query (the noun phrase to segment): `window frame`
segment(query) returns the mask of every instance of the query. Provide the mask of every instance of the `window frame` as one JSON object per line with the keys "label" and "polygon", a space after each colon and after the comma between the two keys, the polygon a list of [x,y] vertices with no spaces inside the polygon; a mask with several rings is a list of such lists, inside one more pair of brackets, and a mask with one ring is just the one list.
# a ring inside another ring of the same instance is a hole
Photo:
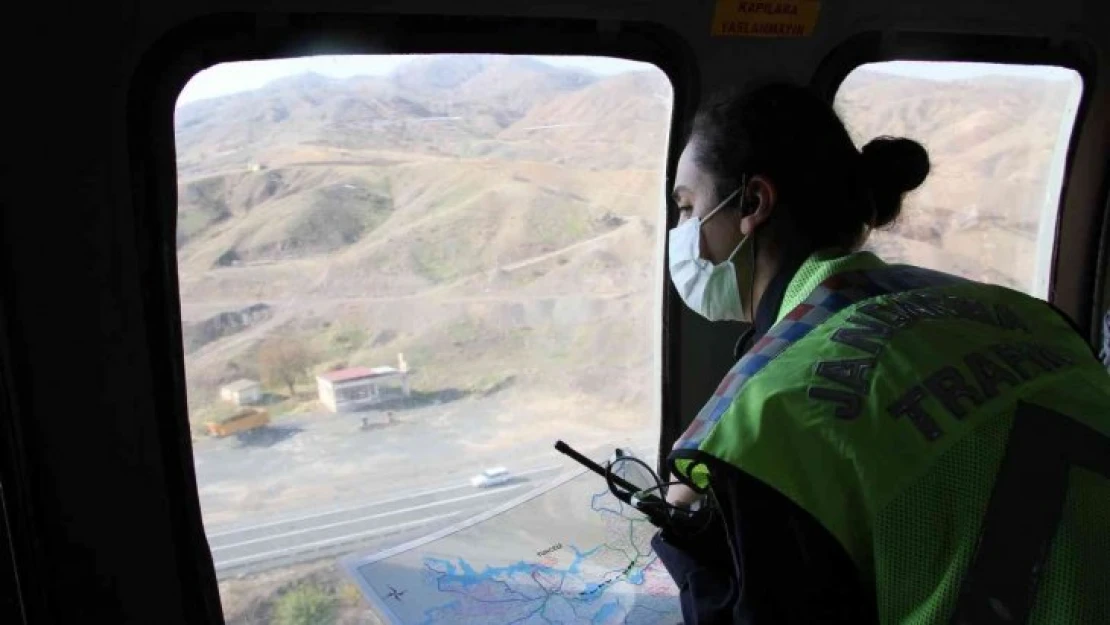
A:
{"label": "window frame", "polygon": [[[665,73],[673,88],[672,114],[666,160],[666,182],[672,180],[682,144],[672,139],[681,135],[681,122],[697,99],[700,77],[693,52],[677,31],[658,23],[637,21],[355,13],[296,13],[272,12],[215,14],[196,19],[165,33],[142,57],[131,80],[127,103],[127,130],[132,200],[148,341],[156,357],[150,364],[159,418],[150,425],[157,428],[160,451],[166,462],[165,498],[172,518],[179,583],[195,613],[181,617],[195,622],[223,622],[219,591],[202,519],[189,429],[176,250],[177,178],[173,121],[177,98],[188,81],[199,72],[218,63],[283,58],[313,54],[421,54],[454,53],[602,56],[649,62]],[[667,441],[667,417],[678,402],[678,389],[669,386],[678,364],[678,333],[666,329],[680,313],[679,303],[664,290],[661,298],[664,333],[656,339],[661,350],[660,392],[661,440]]]}
{"label": "window frame", "polygon": [[[28,597],[24,595],[40,586],[42,575],[33,566],[35,555],[32,543],[35,536],[34,511],[28,495],[30,479],[28,469],[27,452],[21,443],[24,439],[17,420],[7,416],[15,414],[16,400],[16,369],[11,361],[10,337],[4,303],[0,298],[0,561],[0,622],[29,623],[42,596]],[[10,277],[0,265],[0,284],[10,283]]]}
{"label": "window frame", "polygon": [[[1066,153],[1048,281],[1047,300],[1062,310],[1089,334],[1084,338],[1093,343],[1097,337],[1097,305],[1102,276],[1104,230],[1110,224],[1102,208],[1110,172],[1110,167],[1103,163],[1094,181],[1075,172],[1073,166],[1089,117],[1092,100],[1097,88],[1097,49],[1084,40],[1001,34],[979,34],[945,33],[907,30],[886,32],[872,31],[849,37],[833,47],[812,75],[810,85],[832,105],[844,80],[854,71],[864,65],[892,61],[923,61],[1055,66],[1076,71],[1082,80],[1082,91]],[[1098,209],[1084,209],[1081,195],[1097,184]]]}

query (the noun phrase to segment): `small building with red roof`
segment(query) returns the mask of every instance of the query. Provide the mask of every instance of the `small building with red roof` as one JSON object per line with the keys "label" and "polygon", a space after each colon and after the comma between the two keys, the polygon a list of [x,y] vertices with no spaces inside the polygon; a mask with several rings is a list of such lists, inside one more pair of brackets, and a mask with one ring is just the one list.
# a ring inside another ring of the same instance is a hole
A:
{"label": "small building with red roof", "polygon": [[400,386],[403,396],[408,397],[410,393],[408,381],[408,368],[403,356],[399,354],[397,367],[387,366],[371,367],[357,366],[330,371],[317,375],[318,394],[320,402],[333,412],[342,412],[362,410],[382,401],[383,386]]}

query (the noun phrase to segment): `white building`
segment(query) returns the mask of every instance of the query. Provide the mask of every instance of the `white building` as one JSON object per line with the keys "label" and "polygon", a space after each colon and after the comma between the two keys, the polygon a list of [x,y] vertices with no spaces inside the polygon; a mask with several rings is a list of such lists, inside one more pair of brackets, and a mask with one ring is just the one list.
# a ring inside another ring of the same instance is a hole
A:
{"label": "white building", "polygon": [[246,379],[241,379],[223,386],[220,390],[220,395],[223,400],[228,401],[238,406],[242,406],[255,404],[259,402],[261,398],[261,386],[257,381]]}
{"label": "white building", "polygon": [[403,356],[399,356],[399,368],[391,367],[355,367],[328,372],[317,376],[318,392],[320,402],[333,412],[355,411],[369,407],[383,400],[383,387],[399,385],[403,396],[408,397],[410,393],[407,367],[404,363]]}

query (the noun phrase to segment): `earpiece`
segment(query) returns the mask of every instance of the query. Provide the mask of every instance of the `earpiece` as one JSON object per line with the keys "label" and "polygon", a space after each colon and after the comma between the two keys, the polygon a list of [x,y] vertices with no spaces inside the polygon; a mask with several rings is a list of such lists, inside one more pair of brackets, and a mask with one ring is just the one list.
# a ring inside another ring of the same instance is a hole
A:
{"label": "earpiece", "polygon": [[753,212],[750,208],[750,204],[747,199],[748,189],[748,177],[745,173],[741,178],[739,189],[739,213],[741,218],[746,217]]}

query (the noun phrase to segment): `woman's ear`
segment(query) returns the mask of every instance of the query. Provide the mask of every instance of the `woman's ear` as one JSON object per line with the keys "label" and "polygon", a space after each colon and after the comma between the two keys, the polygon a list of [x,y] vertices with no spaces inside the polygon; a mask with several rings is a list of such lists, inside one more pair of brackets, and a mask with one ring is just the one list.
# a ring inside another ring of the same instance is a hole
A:
{"label": "woman's ear", "polygon": [[777,203],[777,191],[773,183],[762,175],[756,175],[749,179],[744,191],[745,195],[744,199],[745,215],[742,219],[740,225],[741,231],[744,236],[749,236],[758,228],[767,222],[771,217]]}

